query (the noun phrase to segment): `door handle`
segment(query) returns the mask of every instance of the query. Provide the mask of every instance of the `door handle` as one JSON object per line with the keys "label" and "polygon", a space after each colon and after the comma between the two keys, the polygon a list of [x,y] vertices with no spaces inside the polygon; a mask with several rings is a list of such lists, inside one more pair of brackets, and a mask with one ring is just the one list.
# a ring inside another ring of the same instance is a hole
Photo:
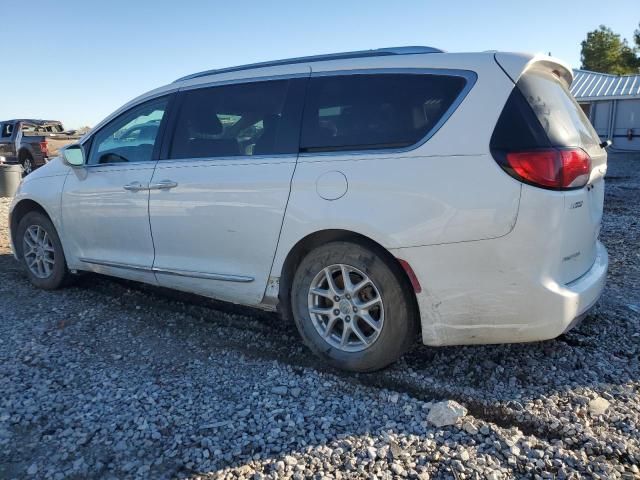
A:
{"label": "door handle", "polygon": [[149,189],[152,190],[162,190],[174,188],[178,186],[178,183],[170,180],[163,180],[156,183],[149,184]]}
{"label": "door handle", "polygon": [[146,186],[139,182],[133,182],[123,186],[124,189],[130,191],[135,191],[148,190],[149,188],[150,187]]}

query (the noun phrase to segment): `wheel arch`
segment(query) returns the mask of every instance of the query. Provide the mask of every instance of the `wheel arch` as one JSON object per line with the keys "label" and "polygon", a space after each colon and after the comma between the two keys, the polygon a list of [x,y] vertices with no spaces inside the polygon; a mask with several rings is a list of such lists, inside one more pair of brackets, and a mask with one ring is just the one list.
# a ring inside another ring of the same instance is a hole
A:
{"label": "wheel arch", "polygon": [[21,244],[15,237],[18,225],[24,216],[30,212],[36,211],[44,215],[54,224],[53,219],[41,204],[31,199],[26,198],[19,201],[13,208],[11,212],[9,221],[11,238],[12,243],[14,247],[14,251],[17,257],[21,259],[22,253],[21,248]]}
{"label": "wheel arch", "polygon": [[348,241],[362,245],[369,248],[386,260],[403,283],[403,287],[409,292],[417,323],[419,324],[420,313],[416,295],[411,279],[398,258],[392,255],[388,249],[369,237],[352,231],[341,229],[327,229],[310,233],[298,241],[289,251],[283,262],[280,274],[278,295],[279,299],[278,307],[281,314],[287,321],[292,320],[291,301],[291,289],[294,275],[300,263],[308,253],[320,246],[333,241]]}
{"label": "wheel arch", "polygon": [[33,160],[33,153],[28,149],[29,148],[23,147],[19,149],[18,154],[18,160],[21,162],[28,156],[32,158]]}

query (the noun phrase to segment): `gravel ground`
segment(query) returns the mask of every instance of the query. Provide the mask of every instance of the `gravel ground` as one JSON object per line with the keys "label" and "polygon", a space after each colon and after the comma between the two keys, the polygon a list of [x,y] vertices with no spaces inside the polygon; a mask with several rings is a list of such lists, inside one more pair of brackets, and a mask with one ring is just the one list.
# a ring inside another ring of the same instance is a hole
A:
{"label": "gravel ground", "polygon": [[[640,223],[640,159],[614,155],[610,160],[602,238],[610,252],[610,270],[605,296],[581,326],[556,340],[531,344],[434,348],[418,347],[390,369],[371,375],[346,375],[324,368],[303,348],[294,329],[273,315],[95,275],[84,276],[76,287],[49,293],[32,288],[9,252],[6,224],[7,200],[0,202],[0,478],[361,478],[636,478],[640,478]],[[457,424],[436,427],[447,412]]]}

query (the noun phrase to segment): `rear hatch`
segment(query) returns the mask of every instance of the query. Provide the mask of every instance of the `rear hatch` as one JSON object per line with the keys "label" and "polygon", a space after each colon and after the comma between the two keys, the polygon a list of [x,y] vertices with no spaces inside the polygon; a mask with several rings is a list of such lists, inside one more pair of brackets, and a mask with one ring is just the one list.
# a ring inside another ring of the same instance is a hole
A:
{"label": "rear hatch", "polygon": [[607,154],[600,144],[599,137],[568,89],[567,79],[571,78],[565,67],[547,61],[531,64],[518,79],[515,87],[502,113],[491,140],[492,154],[505,171],[519,180],[536,188],[551,190],[564,197],[563,228],[561,241],[557,259],[559,267],[558,280],[566,284],[580,277],[590,269],[596,258],[596,246],[602,216],[604,195],[604,175],[606,171]]}

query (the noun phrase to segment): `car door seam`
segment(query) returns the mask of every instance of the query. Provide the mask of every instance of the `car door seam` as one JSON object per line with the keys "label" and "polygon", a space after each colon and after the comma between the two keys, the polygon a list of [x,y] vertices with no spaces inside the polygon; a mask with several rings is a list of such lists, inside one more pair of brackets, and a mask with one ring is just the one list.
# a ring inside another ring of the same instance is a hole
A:
{"label": "car door seam", "polygon": [[[147,216],[151,241],[152,241],[153,255],[151,266],[151,270],[157,283],[159,283],[157,276],[153,270],[154,266],[155,266],[156,254],[155,239],[154,241],[153,230],[151,220],[150,202],[151,198],[151,190],[147,188]],[[152,173],[149,179],[148,185],[150,185],[153,180],[158,165],[159,159],[156,159],[154,165]]]}
{"label": "car door seam", "polygon": [[[63,205],[63,196],[65,193],[66,184],[69,177],[71,173],[71,170],[68,170],[66,175],[65,175],[61,190],[58,201],[59,201],[59,214],[60,230],[61,238],[66,238]],[[68,254],[69,252],[65,252],[65,242],[60,241],[66,257],[69,258]]]}
{"label": "car door seam", "polygon": [[300,157],[300,146],[302,135],[302,128],[306,105],[306,96],[308,91],[309,81],[311,77],[312,69],[309,65],[309,71],[304,88],[304,93],[302,96],[302,110],[299,117],[298,146],[298,152],[296,156],[292,173],[289,182],[289,189],[282,216],[281,223],[275,247],[273,253],[272,261],[267,280],[263,294],[263,300],[266,295],[270,283],[269,280],[271,278],[283,230],[287,211],[292,192],[295,175]]}

